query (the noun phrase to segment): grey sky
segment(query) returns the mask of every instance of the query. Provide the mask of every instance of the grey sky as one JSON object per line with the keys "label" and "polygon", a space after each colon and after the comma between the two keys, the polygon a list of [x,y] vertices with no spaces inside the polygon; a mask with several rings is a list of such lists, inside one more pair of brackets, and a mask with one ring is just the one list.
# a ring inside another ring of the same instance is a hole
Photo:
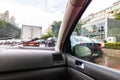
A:
{"label": "grey sky", "polygon": [[[42,10],[50,11],[63,10],[65,7],[67,0],[3,0],[3,2],[6,2],[11,4],[15,4],[20,6],[33,7],[39,7],[44,9]],[[62,5],[62,6],[61,7],[61,5]]]}
{"label": "grey sky", "polygon": [[0,13],[5,12],[7,10],[9,11],[10,15],[10,16],[14,15],[16,19],[16,23],[17,21],[20,25],[20,28],[22,24],[32,25],[41,26],[44,28],[46,28],[55,20],[62,20],[64,9],[65,11],[65,5],[66,7],[67,0],[0,0]]}

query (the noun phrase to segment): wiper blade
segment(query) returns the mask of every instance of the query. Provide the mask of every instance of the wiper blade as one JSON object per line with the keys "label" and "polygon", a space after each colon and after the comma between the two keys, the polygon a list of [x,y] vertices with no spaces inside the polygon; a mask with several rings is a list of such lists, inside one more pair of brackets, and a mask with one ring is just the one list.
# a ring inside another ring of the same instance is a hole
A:
{"label": "wiper blade", "polygon": [[47,36],[45,37],[39,38],[35,38],[28,41],[23,41],[25,42],[18,43],[15,45],[13,46],[21,45],[27,43],[38,40],[44,39],[52,36]]}
{"label": "wiper blade", "polygon": [[27,43],[38,40],[44,39],[52,36],[47,36],[45,37],[37,38],[31,39],[31,40],[20,43],[21,44]]}

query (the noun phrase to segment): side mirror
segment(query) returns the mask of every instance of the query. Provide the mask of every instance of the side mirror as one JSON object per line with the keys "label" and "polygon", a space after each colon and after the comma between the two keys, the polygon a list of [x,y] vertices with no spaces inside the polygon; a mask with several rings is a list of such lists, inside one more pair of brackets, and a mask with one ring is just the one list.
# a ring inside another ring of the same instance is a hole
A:
{"label": "side mirror", "polygon": [[90,49],[88,47],[79,45],[75,45],[73,48],[73,51],[75,55],[79,58],[83,58],[91,55],[92,53]]}

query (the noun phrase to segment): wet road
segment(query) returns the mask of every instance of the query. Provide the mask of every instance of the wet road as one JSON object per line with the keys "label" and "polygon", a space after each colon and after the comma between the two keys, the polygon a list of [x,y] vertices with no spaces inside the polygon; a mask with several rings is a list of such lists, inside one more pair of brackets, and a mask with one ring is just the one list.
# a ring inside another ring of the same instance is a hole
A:
{"label": "wet road", "polygon": [[108,49],[103,49],[103,56],[100,58],[96,59],[96,63],[102,65],[115,69],[120,70],[120,50]]}

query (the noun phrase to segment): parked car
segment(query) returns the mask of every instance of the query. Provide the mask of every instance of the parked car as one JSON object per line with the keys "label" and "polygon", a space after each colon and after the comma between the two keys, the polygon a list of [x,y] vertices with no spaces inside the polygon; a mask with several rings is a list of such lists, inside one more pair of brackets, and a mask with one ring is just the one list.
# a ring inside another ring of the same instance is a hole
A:
{"label": "parked car", "polygon": [[0,40],[0,45],[3,45],[4,44],[6,40]]}
{"label": "parked car", "polygon": [[89,48],[90,48],[91,52],[92,50],[92,55],[90,56],[97,57],[101,57],[102,55],[102,53],[101,44],[97,42],[95,42],[88,37],[78,36],[71,36],[70,39],[72,48],[74,48],[75,45],[85,46]]}

